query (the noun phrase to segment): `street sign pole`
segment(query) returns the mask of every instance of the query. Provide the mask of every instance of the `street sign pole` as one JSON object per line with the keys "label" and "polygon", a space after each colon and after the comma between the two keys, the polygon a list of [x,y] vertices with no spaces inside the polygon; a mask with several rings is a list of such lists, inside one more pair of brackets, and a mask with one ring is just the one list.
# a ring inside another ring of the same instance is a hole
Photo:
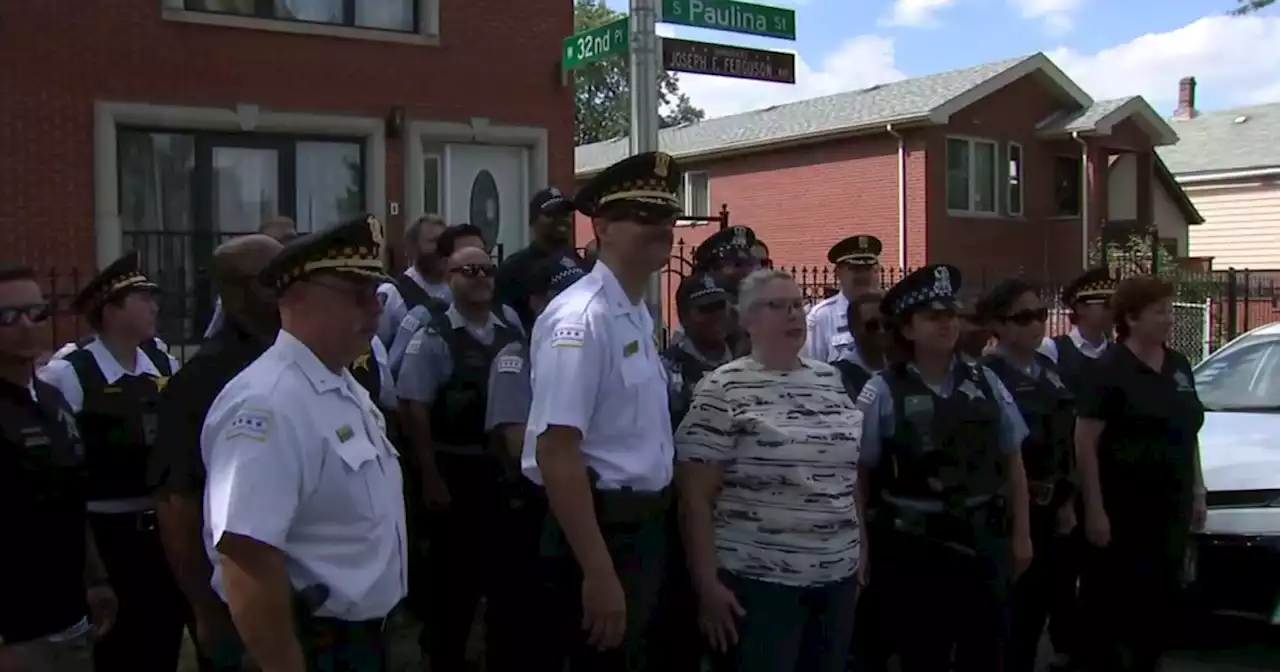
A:
{"label": "street sign pole", "polygon": [[[661,71],[661,52],[656,31],[659,0],[630,0],[629,30],[630,34],[629,68],[630,80],[631,114],[630,150],[632,154],[659,151],[659,99],[657,82]],[[646,299],[657,330],[663,330],[661,304],[661,273],[655,273],[650,281]]]}

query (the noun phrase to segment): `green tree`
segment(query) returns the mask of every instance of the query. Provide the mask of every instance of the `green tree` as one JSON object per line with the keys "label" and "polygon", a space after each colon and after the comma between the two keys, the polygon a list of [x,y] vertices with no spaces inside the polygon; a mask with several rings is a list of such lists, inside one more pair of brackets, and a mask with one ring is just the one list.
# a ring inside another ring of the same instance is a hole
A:
{"label": "green tree", "polygon": [[1258,11],[1275,3],[1276,0],[1237,0],[1239,6],[1231,12],[1236,15],[1243,15]]}
{"label": "green tree", "polygon": [[[575,102],[575,141],[577,145],[588,144],[626,135],[630,127],[629,75],[626,58],[621,55],[574,70]],[[661,126],[666,127],[703,120],[706,113],[692,104],[687,95],[680,91],[678,79],[674,74],[663,72],[658,83],[662,111]],[[604,0],[575,0],[574,27],[575,33],[599,27],[624,15],[605,6]]]}

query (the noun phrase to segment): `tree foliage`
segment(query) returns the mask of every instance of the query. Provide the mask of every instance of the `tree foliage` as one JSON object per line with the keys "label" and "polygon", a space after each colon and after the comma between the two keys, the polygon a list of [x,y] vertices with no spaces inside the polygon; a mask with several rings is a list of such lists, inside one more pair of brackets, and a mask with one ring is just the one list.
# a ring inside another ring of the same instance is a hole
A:
{"label": "tree foliage", "polygon": [[[628,64],[625,56],[615,56],[573,71],[575,91],[575,141],[577,145],[588,144],[627,135],[630,128],[630,89]],[[704,111],[693,106],[687,95],[680,91],[678,79],[673,73],[663,72],[658,82],[662,114],[660,126],[665,127],[702,120],[705,116]],[[605,6],[604,0],[575,0],[575,34],[603,25],[624,15]]]}
{"label": "tree foliage", "polygon": [[1242,15],[1258,11],[1275,3],[1276,0],[1237,0],[1238,6],[1232,12],[1233,14]]}

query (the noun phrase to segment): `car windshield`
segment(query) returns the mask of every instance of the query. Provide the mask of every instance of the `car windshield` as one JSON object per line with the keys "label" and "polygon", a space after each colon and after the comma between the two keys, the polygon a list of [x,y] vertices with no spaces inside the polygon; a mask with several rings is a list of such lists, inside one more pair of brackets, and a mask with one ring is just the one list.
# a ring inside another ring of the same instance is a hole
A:
{"label": "car windshield", "polygon": [[1217,352],[1201,362],[1194,370],[1197,391],[1206,410],[1232,412],[1280,412],[1280,336],[1268,334],[1244,338]]}

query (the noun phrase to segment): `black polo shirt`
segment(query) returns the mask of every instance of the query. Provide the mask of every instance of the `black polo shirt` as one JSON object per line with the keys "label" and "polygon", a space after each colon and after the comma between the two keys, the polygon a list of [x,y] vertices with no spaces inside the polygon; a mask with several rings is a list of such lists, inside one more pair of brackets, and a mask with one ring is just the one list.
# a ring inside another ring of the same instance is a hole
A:
{"label": "black polo shirt", "polygon": [[566,253],[570,253],[582,263],[581,256],[568,245],[558,246],[544,246],[535,242],[504,259],[498,270],[495,282],[495,302],[499,305],[510,306],[520,318],[526,333],[530,333],[535,319],[527,304],[527,282],[540,263],[555,255]]}
{"label": "black polo shirt", "polygon": [[1194,484],[1198,432],[1204,420],[1204,409],[1197,394],[1191,363],[1178,351],[1166,348],[1161,370],[1152,369],[1121,343],[1106,350],[1084,373],[1081,393],[1077,400],[1077,416],[1106,423],[1097,448],[1104,504],[1115,536],[1165,543],[1178,542],[1189,527]]}
{"label": "black polo shirt", "polygon": [[169,381],[159,403],[157,437],[149,468],[149,482],[155,492],[201,497],[206,480],[206,474],[201,452],[200,437],[207,412],[225,385],[261,355],[271,344],[260,342],[229,319],[226,323]]}
{"label": "black polo shirt", "polygon": [[26,641],[67,630],[87,615],[84,575],[86,547],[86,476],[83,463],[83,451],[70,409],[57,389],[37,380],[33,384],[39,399],[33,397],[31,389],[0,380],[0,529],[6,544],[0,555],[0,639],[7,643]]}

